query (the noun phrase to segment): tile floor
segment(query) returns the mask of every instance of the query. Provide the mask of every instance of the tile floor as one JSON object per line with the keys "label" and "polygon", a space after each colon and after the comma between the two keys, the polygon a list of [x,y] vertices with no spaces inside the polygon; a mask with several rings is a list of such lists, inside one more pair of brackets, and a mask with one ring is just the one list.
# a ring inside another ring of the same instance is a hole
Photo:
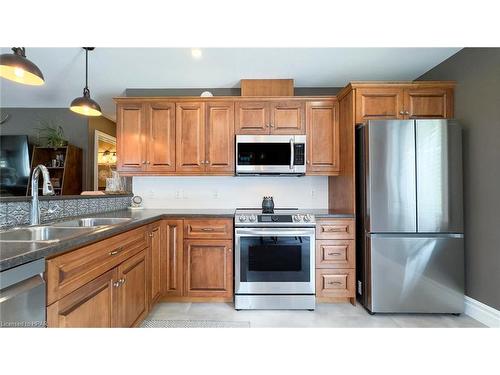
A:
{"label": "tile floor", "polygon": [[302,327],[311,328],[317,327],[322,328],[392,328],[403,327],[407,328],[416,327],[445,328],[476,327],[485,327],[484,325],[464,314],[457,316],[450,315],[398,314],[383,314],[369,315],[361,305],[353,306],[349,304],[318,304],[315,312],[305,311],[236,311],[231,303],[157,303],[146,319],[185,320],[249,321],[252,328],[266,328],[281,327],[298,328]]}

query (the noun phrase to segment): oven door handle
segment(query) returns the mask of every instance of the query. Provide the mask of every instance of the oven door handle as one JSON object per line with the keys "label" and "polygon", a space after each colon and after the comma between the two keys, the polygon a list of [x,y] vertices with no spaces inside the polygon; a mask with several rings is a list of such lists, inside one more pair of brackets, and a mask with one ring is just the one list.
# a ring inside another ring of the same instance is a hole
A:
{"label": "oven door handle", "polygon": [[294,167],[294,140],[292,137],[289,142],[290,142],[290,150],[291,148],[290,157],[290,169],[292,170]]}
{"label": "oven door handle", "polygon": [[234,231],[236,236],[315,236],[315,229],[313,228],[295,229],[297,228],[238,228]]}

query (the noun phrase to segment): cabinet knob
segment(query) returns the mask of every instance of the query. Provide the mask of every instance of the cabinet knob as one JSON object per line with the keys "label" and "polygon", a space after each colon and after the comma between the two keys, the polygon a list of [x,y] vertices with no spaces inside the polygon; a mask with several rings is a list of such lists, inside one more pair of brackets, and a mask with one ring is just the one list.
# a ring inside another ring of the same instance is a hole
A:
{"label": "cabinet knob", "polygon": [[409,111],[405,111],[405,114],[408,115],[409,115]]}
{"label": "cabinet knob", "polygon": [[305,162],[308,164],[310,164],[310,161],[308,160]]}
{"label": "cabinet knob", "polygon": [[113,282],[113,286],[115,287],[119,287],[121,284],[120,285],[120,280],[119,280],[115,282]]}
{"label": "cabinet knob", "polygon": [[142,160],[142,164],[146,164],[146,163],[145,159],[143,162]]}
{"label": "cabinet knob", "polygon": [[400,115],[404,115],[405,113],[405,111],[400,111],[399,113]]}
{"label": "cabinet knob", "polygon": [[275,126],[271,124],[270,127],[273,128]]}
{"label": "cabinet knob", "polygon": [[152,233],[153,232],[149,233],[149,237],[153,237],[155,235]]}

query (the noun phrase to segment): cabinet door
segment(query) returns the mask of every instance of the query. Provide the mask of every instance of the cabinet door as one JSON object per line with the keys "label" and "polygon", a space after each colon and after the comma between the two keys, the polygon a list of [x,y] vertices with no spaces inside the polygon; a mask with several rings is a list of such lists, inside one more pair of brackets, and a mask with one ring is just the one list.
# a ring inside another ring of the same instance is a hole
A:
{"label": "cabinet door", "polygon": [[404,119],[404,107],[403,102],[404,90],[400,88],[396,87],[394,88],[360,88],[356,89],[356,123],[363,123],[368,120],[387,119]]}
{"label": "cabinet door", "polygon": [[155,223],[149,226],[149,240],[150,238],[148,249],[148,282],[149,286],[148,291],[148,302],[150,308],[157,301],[160,296],[161,288],[161,259],[162,247],[164,243],[164,240],[162,236],[162,227],[161,223]]}
{"label": "cabinet door", "polygon": [[175,103],[151,103],[146,106],[147,120],[149,130],[147,140],[147,152],[148,156],[146,161],[147,171],[154,172],[171,172],[175,171]]}
{"label": "cabinet door", "polygon": [[236,102],[235,129],[235,134],[269,134],[270,130],[270,123],[269,102],[265,101],[256,101],[254,102]]}
{"label": "cabinet door", "polygon": [[204,113],[204,104],[199,102],[193,103],[176,103],[176,172],[204,172],[206,156],[205,151],[205,136]]}
{"label": "cabinet door", "polygon": [[233,265],[232,244],[232,240],[184,240],[184,257],[185,295],[189,297],[213,297],[232,298],[233,290]]}
{"label": "cabinet door", "polygon": [[305,107],[304,102],[298,101],[282,101],[278,102],[272,102],[270,112],[271,119],[270,124],[271,130],[271,134],[283,134],[287,135],[292,134],[305,134],[306,132],[304,108]]}
{"label": "cabinet door", "polygon": [[145,127],[145,117],[142,104],[117,104],[117,167],[118,171],[127,172],[140,172],[144,170],[146,165],[146,156],[145,141],[147,129]]}
{"label": "cabinet door", "polygon": [[405,90],[405,94],[404,105],[406,118],[411,119],[438,119],[453,118],[453,89],[441,88],[426,88],[414,89],[410,88]]}
{"label": "cabinet door", "polygon": [[339,122],[338,103],[331,101],[319,101],[315,102],[308,102],[306,118],[307,124],[307,174],[335,175],[340,172],[339,154]]}
{"label": "cabinet door", "polygon": [[207,168],[207,172],[223,172],[234,173],[235,170],[234,165],[235,162],[234,157],[235,142],[234,131],[234,102],[210,102],[206,104],[206,126]]}
{"label": "cabinet door", "polygon": [[132,327],[138,325],[146,315],[148,311],[147,294],[146,261],[146,251],[144,250],[124,262],[118,266],[118,301],[119,327]]}
{"label": "cabinet door", "polygon": [[161,261],[162,295],[169,296],[183,296],[183,220],[167,220],[163,222],[164,228],[164,247],[162,248]]}
{"label": "cabinet door", "polygon": [[84,285],[78,289],[52,304],[47,307],[47,323],[48,327],[59,327],[78,328],[97,327],[108,328],[116,326],[118,322],[116,303],[116,298],[117,288],[113,285],[117,278],[117,273],[116,268],[105,273]]}

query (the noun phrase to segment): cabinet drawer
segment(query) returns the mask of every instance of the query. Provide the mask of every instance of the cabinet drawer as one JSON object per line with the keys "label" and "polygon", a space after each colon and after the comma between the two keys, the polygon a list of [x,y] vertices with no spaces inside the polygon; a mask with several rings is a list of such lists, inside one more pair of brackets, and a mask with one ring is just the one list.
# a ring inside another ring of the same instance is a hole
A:
{"label": "cabinet drawer", "polygon": [[330,219],[328,220],[319,220],[316,225],[316,239],[355,239],[355,219]]}
{"label": "cabinet drawer", "polygon": [[355,297],[355,269],[316,269],[316,297],[330,297],[351,298]]}
{"label": "cabinet drawer", "polygon": [[92,280],[118,265],[120,263],[147,247],[146,229],[142,227],[67,253],[48,260],[47,261],[47,304],[51,304]]}
{"label": "cabinet drawer", "polygon": [[355,268],[355,240],[318,240],[316,243],[316,268]]}
{"label": "cabinet drawer", "polygon": [[194,238],[201,239],[232,239],[233,235],[233,223],[232,219],[193,219],[193,220],[184,220],[184,237],[190,239]]}

